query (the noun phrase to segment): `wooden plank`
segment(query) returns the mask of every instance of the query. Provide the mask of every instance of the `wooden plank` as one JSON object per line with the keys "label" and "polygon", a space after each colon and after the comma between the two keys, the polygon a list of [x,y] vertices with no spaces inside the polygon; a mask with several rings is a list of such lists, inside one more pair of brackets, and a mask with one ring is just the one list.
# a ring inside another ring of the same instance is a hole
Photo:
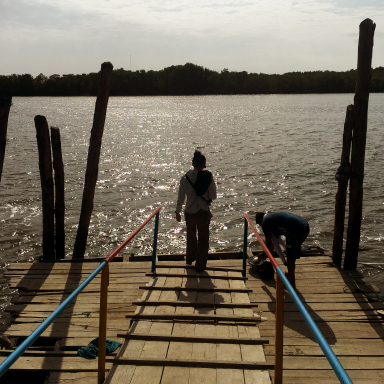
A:
{"label": "wooden plank", "polygon": [[[329,369],[330,365],[326,357],[288,356],[284,356],[284,370],[290,370],[292,369],[296,370],[301,369],[311,369],[316,370]],[[339,360],[344,369],[348,370],[371,370],[384,369],[384,361],[381,357],[363,356],[359,357],[353,356],[344,357],[346,356],[340,356]]]}
{"label": "wooden plank", "polygon": [[77,372],[73,373],[69,372],[52,372],[49,376],[48,384],[69,384],[67,383],[76,384],[93,383],[97,383],[97,376],[98,378],[97,372]]}
{"label": "wooden plank", "polygon": [[[312,304],[303,303],[307,310],[320,311],[358,311],[360,312],[365,310],[370,311],[383,308],[383,303],[377,302],[373,302],[371,303],[310,303]],[[267,304],[263,303],[258,306],[259,310],[264,311],[268,310],[275,312],[275,303],[271,303]],[[284,308],[285,312],[297,312],[299,311],[295,303],[285,303]]]}
{"label": "wooden plank", "polygon": [[[163,370],[163,366],[153,366],[149,365],[144,367],[140,366],[136,367],[134,374],[132,378],[131,384],[152,383],[160,383]],[[144,344],[142,351],[140,355],[140,359],[165,359],[167,354],[169,343],[166,341],[155,342],[157,341],[147,340]],[[170,335],[173,327],[171,323],[153,323],[152,321],[149,334],[153,334]],[[114,364],[118,364],[116,361]]]}
{"label": "wooden plank", "polygon": [[[36,357],[22,356],[16,360],[10,369],[11,372],[16,370],[21,371],[42,370],[50,372],[56,372],[60,371],[71,372],[76,372],[80,371],[85,372],[97,372],[97,359],[88,359],[69,357],[54,357],[50,358],[44,357]],[[0,356],[0,364],[5,360],[6,356]],[[105,367],[109,370],[112,364],[108,362]]]}
{"label": "wooden plank", "polygon": [[[216,276],[211,272],[209,273],[202,273],[194,275],[190,275],[190,278],[203,279],[210,279],[214,277],[217,279],[229,279],[225,276],[219,276],[221,275]],[[160,273],[147,273],[146,276],[153,277],[177,277],[181,278],[185,275],[183,274],[175,274],[167,273],[169,274],[164,273],[158,274]],[[238,276],[234,276],[230,279],[237,280],[241,280],[243,281],[248,279],[246,277]]]}
{"label": "wooden plank", "polygon": [[[244,369],[244,376],[245,380],[244,384],[270,384],[272,383],[269,372],[266,370],[261,371],[251,370],[246,369],[245,371]],[[284,378],[284,383],[286,383],[285,380]]]}
{"label": "wooden plank", "polygon": [[[118,366],[114,364],[107,378],[106,383],[115,384],[119,384],[123,382],[136,383],[140,383],[144,375],[143,367],[137,367],[133,365],[127,366]],[[143,353],[150,354],[151,349],[149,344],[146,347],[146,352],[143,351],[146,344],[145,340],[127,340],[122,345],[119,357],[130,357],[139,358]],[[129,332],[146,335],[151,333],[152,321],[134,321],[131,326]],[[152,376],[147,381],[156,384],[158,384],[162,369],[155,367],[144,371]],[[142,300],[159,300],[162,291],[145,291],[142,295]],[[153,314],[155,311],[155,307],[138,307],[134,313]],[[152,279],[148,284],[149,286],[156,284],[161,287],[165,284],[166,280],[165,278],[159,278],[156,282]]]}
{"label": "wooden plank", "polygon": [[[338,302],[343,303],[351,303],[349,302],[358,303],[366,303],[369,301],[366,294],[316,294],[307,293],[305,296],[305,303],[309,304],[313,303],[317,303],[328,302],[334,303]],[[250,301],[253,302],[275,302],[275,297],[271,297],[266,295],[262,295],[260,291],[260,294],[253,292],[249,293]],[[285,303],[293,302],[293,300],[288,294],[285,298]],[[273,290],[273,295],[275,292]]]}
{"label": "wooden plank", "polygon": [[[363,330],[357,330],[352,327],[346,329],[345,326],[335,330],[330,328],[322,330],[321,331],[324,337],[328,340],[335,340],[337,334],[337,339],[349,339],[353,338],[358,339],[372,339],[383,337],[374,330],[368,328]],[[284,326],[284,337],[303,337],[314,338],[312,333],[305,324],[301,329],[292,329],[288,327]],[[259,327],[263,338],[273,338],[275,334],[274,328],[267,328]],[[329,342],[332,344],[332,341]],[[382,330],[382,334],[384,333]]]}
{"label": "wooden plank", "polygon": [[122,334],[118,333],[117,337],[126,339],[145,340],[169,341],[174,342],[195,343],[193,342],[202,343],[209,343],[234,344],[247,344],[254,345],[269,344],[269,339],[253,338],[233,338],[221,336],[216,338],[214,337],[190,336],[177,336],[173,334],[171,335],[151,335],[128,333],[130,334]]}
{"label": "wooden plank", "polygon": [[[231,308],[228,304],[228,308],[222,307],[220,305],[221,303],[236,304],[238,303],[232,303],[232,298],[230,292],[214,292],[214,300],[215,304],[216,314],[220,316],[233,316],[234,314],[233,308]],[[217,288],[229,289],[229,283],[228,279],[224,280],[215,278],[214,283]],[[215,271],[215,276],[219,274],[222,276],[228,276],[228,272],[221,272]]]}
{"label": "wooden plank", "polygon": [[[195,328],[195,324],[181,323],[175,323],[171,335],[169,335],[170,339],[169,347],[167,355],[167,359],[176,359],[178,358],[188,360],[190,359],[192,355],[193,341],[189,342],[185,342],[185,340],[194,337]],[[164,366],[162,382],[173,384],[178,383],[184,383],[189,384],[190,368],[188,367],[176,367]]]}
{"label": "wooden plank", "polygon": [[[292,380],[299,380],[296,382],[302,383],[306,382],[302,380],[307,380],[306,383],[308,383],[308,378],[312,378],[314,383],[334,383],[334,380],[337,380],[337,384],[340,384],[340,382],[331,368],[327,369],[321,370],[313,370],[301,369],[297,370],[288,370],[284,372],[284,383],[296,383]],[[354,384],[358,383],[369,384],[378,382],[379,383],[384,383],[384,370],[350,370],[347,372]],[[271,375],[273,376],[275,372],[271,371]]]}
{"label": "wooden plank", "polygon": [[[380,339],[378,340],[369,340],[365,345],[360,343],[353,342],[349,344],[332,345],[332,349],[336,356],[384,356],[384,342]],[[293,346],[289,345],[283,347],[284,355],[295,356],[293,355],[302,356],[325,356],[320,346],[307,346],[309,345],[299,346],[297,345]],[[264,350],[267,355],[274,355],[274,346],[265,346]]]}
{"label": "wooden plank", "polygon": [[185,367],[208,368],[237,369],[253,369],[260,370],[273,369],[274,365],[272,363],[264,362],[254,362],[232,361],[222,361],[214,360],[216,361],[198,360],[193,359],[189,360],[176,360],[156,358],[118,358],[114,359],[107,359],[106,361],[110,363],[125,365],[138,365],[147,367],[151,366],[155,367],[156,366],[160,367],[165,366],[180,366]]}
{"label": "wooden plank", "polygon": [[[239,268],[221,267],[217,267],[207,266],[206,270],[209,271],[221,271],[226,272],[231,271],[238,272],[242,273],[243,270]],[[179,268],[182,266],[179,264],[167,264],[163,265],[159,263],[160,264],[156,265],[156,269],[171,268],[169,269]],[[183,268],[184,270],[188,270],[195,271],[195,267],[193,266],[186,266],[184,262],[184,266]]]}
{"label": "wooden plank", "polygon": [[204,288],[182,287],[176,286],[178,287],[162,287],[164,288],[153,286],[155,287],[143,286],[138,287],[141,289],[148,290],[165,290],[186,291],[191,291],[212,292],[242,292],[247,293],[252,292],[252,289],[239,289],[227,288],[229,289],[223,288]]}
{"label": "wooden plank", "polygon": [[217,381],[216,373],[216,369],[204,368],[191,368],[190,371],[189,384],[199,384],[206,383],[204,384],[212,383],[216,383]]}
{"label": "wooden plank", "polygon": [[[190,355],[189,361],[195,359],[215,360],[217,357],[216,350],[217,348],[215,344],[209,344],[197,342],[192,344],[191,357]],[[216,383],[216,371],[208,367],[200,370],[190,369],[190,382],[192,383],[209,382]],[[200,323],[196,322],[194,328],[195,336],[208,337],[217,337],[216,332],[217,328],[214,324]],[[196,297],[196,301],[211,303],[214,301],[214,292],[199,292],[198,290]],[[211,285],[213,285],[211,280],[203,279],[196,280],[195,278],[194,286],[197,282],[197,286],[203,288],[207,288]],[[203,313],[210,315],[214,315],[213,307],[208,307],[204,310],[194,309],[194,314]]]}
{"label": "wooden plank", "polygon": [[[132,304],[139,306],[156,306],[160,305],[177,306],[186,306],[201,307],[212,306],[212,303],[201,302],[175,301],[163,301],[162,299],[161,303],[157,302],[149,301],[133,301]],[[234,303],[222,302],[220,301],[218,302],[214,301],[214,306],[217,308],[221,307],[222,308],[236,308],[234,307],[243,308],[249,308],[258,307],[253,304],[249,303]]]}
{"label": "wooden plank", "polygon": [[191,383],[190,378],[190,368],[188,367],[171,367],[168,366],[164,367],[163,372],[161,379],[161,384],[189,384]]}
{"label": "wooden plank", "polygon": [[158,314],[148,315],[138,314],[134,314],[130,316],[126,316],[135,320],[139,320],[143,319],[150,320],[184,320],[201,321],[205,321],[209,320],[214,321],[225,321],[242,322],[253,323],[253,322],[257,323],[262,321],[261,317],[255,314],[253,317],[228,316],[206,315],[198,315],[200,314],[190,315],[162,314],[156,315]]}
{"label": "wooden plank", "polygon": [[[218,384],[244,384],[244,377],[243,370],[234,369],[230,370],[224,369],[216,369],[216,379]],[[255,381],[254,384],[256,383]]]}

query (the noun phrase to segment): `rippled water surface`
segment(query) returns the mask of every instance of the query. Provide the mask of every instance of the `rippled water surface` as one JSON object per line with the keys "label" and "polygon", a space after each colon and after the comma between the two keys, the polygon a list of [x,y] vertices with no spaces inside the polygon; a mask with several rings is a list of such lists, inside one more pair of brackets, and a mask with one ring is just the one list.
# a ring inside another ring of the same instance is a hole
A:
{"label": "rippled water surface", "polygon": [[[334,176],[340,162],[343,127],[347,105],[353,103],[353,94],[331,95],[287,95],[176,97],[110,97],[103,140],[97,187],[87,249],[87,256],[106,256],[158,206],[164,206],[161,212],[158,245],[159,253],[181,253],[185,247],[185,226],[173,220],[179,179],[189,169],[194,149],[199,147],[207,157],[207,168],[213,172],[218,188],[218,198],[212,206],[213,216],[210,247],[212,251],[240,250],[242,245],[244,211],[271,210],[291,210],[307,219],[312,230],[306,243],[330,248],[332,243],[335,195],[338,186]],[[79,216],[95,99],[90,97],[62,98],[16,98],[11,108],[4,168],[0,188],[0,259],[3,267],[11,262],[22,261],[41,255],[42,222],[41,209],[41,195],[34,115],[45,115],[50,125],[60,127],[65,168],[66,208],[66,254],[71,257]],[[384,166],[384,151],[383,146],[384,94],[371,94],[370,103],[364,185],[364,202],[360,262],[383,262],[383,219],[384,207],[382,170]],[[153,225],[149,225],[126,251],[137,254],[149,253],[152,247]],[[384,289],[382,270],[360,266],[372,282]],[[256,246],[255,238],[250,236],[250,246]]]}

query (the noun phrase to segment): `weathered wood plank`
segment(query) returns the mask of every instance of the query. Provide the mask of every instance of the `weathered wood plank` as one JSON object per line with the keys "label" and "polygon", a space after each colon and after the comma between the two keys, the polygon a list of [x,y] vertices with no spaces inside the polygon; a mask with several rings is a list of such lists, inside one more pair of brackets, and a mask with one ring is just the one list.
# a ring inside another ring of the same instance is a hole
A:
{"label": "weathered wood plank", "polygon": [[[226,276],[215,275],[213,272],[206,270],[205,273],[190,275],[189,278],[204,279],[210,279],[214,278],[219,279],[223,279],[227,280],[229,278]],[[184,277],[184,274],[168,273],[169,274],[163,273],[147,273],[146,276],[153,277],[176,277],[180,278]],[[240,276],[234,276],[230,279],[237,280],[247,280],[247,278]]]}
{"label": "weathered wood plank", "polygon": [[[195,307],[203,307],[212,306],[212,303],[200,302],[175,301],[163,301],[162,299],[161,303],[157,302],[149,301],[133,301],[132,304],[136,306],[157,306],[161,305],[176,306],[181,306],[186,307],[190,306]],[[250,308],[257,307],[257,305],[249,303],[231,303],[218,301],[214,300],[214,306],[217,308]]]}
{"label": "weathered wood plank", "polygon": [[229,289],[223,288],[195,288],[187,286],[185,287],[178,286],[172,287],[162,287],[164,288],[153,286],[155,287],[143,286],[138,287],[141,289],[148,290],[165,290],[186,291],[191,291],[212,292],[242,292],[247,293],[252,292],[252,289],[247,289],[227,288]]}
{"label": "weathered wood plank", "polygon": [[[40,370],[42,369],[46,371],[53,372],[63,371],[68,372],[76,372],[80,371],[85,372],[97,372],[97,360],[69,357],[54,357],[50,358],[44,357],[37,357],[21,356],[18,360],[17,359],[10,369],[23,371]],[[6,357],[4,356],[0,356],[0,364],[4,361]],[[107,361],[106,368],[110,369],[112,364]]]}
{"label": "weathered wood plank", "polygon": [[208,315],[201,315],[199,314],[191,315],[161,314],[145,315],[147,314],[134,314],[131,316],[127,316],[135,320],[142,320],[140,319],[149,320],[181,320],[204,321],[210,320],[215,321],[228,321],[239,322],[254,323],[262,321],[261,317],[255,314],[253,317],[237,316],[232,316],[224,317],[226,316]]}
{"label": "weathered wood plank", "polygon": [[[376,356],[374,357],[384,356],[384,342],[381,340],[368,340],[365,345],[361,343],[358,344],[354,343],[348,344],[332,345],[332,349],[337,356]],[[297,346],[299,345],[291,346],[283,346],[284,355],[295,356],[324,356],[324,354],[319,346]],[[264,348],[266,355],[274,356],[274,347],[266,345]]]}
{"label": "weathered wood plank", "polygon": [[218,343],[225,344],[223,343],[236,344],[247,344],[254,345],[269,344],[269,339],[251,338],[241,338],[239,337],[233,338],[222,336],[216,338],[214,337],[189,336],[177,336],[173,334],[171,335],[150,335],[129,333],[127,334],[117,334],[117,337],[128,339],[143,340],[152,340],[191,343],[197,342],[198,343]]}
{"label": "weathered wood plank", "polygon": [[[211,360],[212,361],[192,359],[188,360],[176,360],[156,358],[122,358],[108,359],[106,360],[110,363],[125,365],[137,365],[149,367],[150,366],[178,366],[185,367],[208,368],[237,369],[254,369],[258,370],[273,369],[273,363],[263,362],[227,361]],[[205,357],[205,354],[201,355],[199,350],[199,357]]]}

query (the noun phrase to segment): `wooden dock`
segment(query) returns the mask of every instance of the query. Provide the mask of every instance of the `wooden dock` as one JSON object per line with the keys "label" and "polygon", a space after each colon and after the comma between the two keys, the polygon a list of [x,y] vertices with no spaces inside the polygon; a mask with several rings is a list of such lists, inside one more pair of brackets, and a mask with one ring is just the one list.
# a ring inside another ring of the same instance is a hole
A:
{"label": "wooden dock", "polygon": [[116,359],[108,360],[114,364],[106,383],[115,384],[124,382],[153,384],[164,383],[186,384],[191,383],[255,383],[266,384],[271,382],[268,370],[272,365],[266,363],[262,345],[269,340],[261,340],[257,324],[263,320],[260,315],[254,314],[241,271],[232,267],[220,267],[197,274],[194,269],[180,268],[180,264],[158,268],[155,275],[151,274],[152,281],[146,286],[140,305],[132,318],[133,322],[121,351]]}
{"label": "wooden dock", "polygon": [[[135,257],[136,261],[120,258],[110,264],[110,281],[108,299],[108,323],[107,338],[122,342],[123,346],[108,358],[106,366],[107,383],[148,383],[213,383],[218,382],[265,383],[273,381],[275,321],[275,280],[261,280],[252,270],[244,281],[238,271],[242,262],[238,259],[209,260],[208,265],[211,269],[198,277],[192,269],[186,269],[184,261],[159,261],[156,277],[150,274],[151,263],[144,258]],[[378,313],[384,306],[374,288],[364,284],[358,272],[347,273],[334,267],[327,255],[311,250],[297,262],[296,279],[298,294],[354,383],[368,383],[376,384],[384,382],[384,318]],[[22,356],[1,379],[0,383],[19,383],[28,378],[29,383],[59,384],[70,383],[97,382],[97,361],[79,357],[76,351],[98,336],[100,277],[96,277],[70,306],[54,322]],[[19,263],[10,265],[5,275],[10,278],[10,286],[19,290],[6,310],[12,317],[11,325],[2,326],[1,332],[9,338],[14,346],[19,345],[100,263],[96,261],[62,262],[52,263]],[[288,383],[339,383],[337,378],[291,298],[287,292],[285,298],[283,382]],[[0,351],[1,362],[12,350],[4,346]]]}

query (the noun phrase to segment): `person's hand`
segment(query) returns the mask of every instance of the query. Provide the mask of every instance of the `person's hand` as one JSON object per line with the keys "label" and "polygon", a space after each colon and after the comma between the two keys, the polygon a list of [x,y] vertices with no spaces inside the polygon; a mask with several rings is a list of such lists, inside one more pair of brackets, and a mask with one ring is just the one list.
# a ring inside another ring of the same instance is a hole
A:
{"label": "person's hand", "polygon": [[178,222],[181,222],[181,217],[180,213],[176,213],[176,217],[175,217]]}
{"label": "person's hand", "polygon": [[260,259],[258,260],[263,260],[267,258],[266,254],[263,250],[262,252],[257,255],[257,257]]}

